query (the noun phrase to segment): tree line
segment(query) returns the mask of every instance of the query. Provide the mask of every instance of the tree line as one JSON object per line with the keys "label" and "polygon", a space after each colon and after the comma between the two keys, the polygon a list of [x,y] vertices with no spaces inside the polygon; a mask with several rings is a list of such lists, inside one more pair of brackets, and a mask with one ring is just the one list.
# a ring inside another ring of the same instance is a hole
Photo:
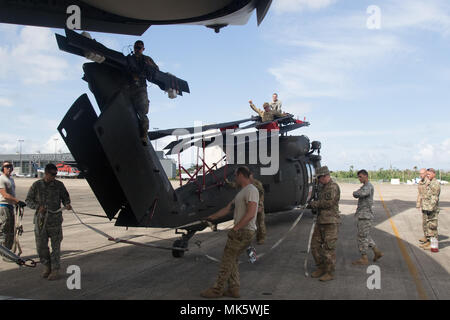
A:
{"label": "tree line", "polygon": [[[408,180],[412,180],[419,177],[419,167],[415,167],[412,169],[407,169],[401,170],[396,168],[388,169],[380,168],[377,170],[371,170],[365,169],[368,171],[370,179],[376,181],[384,181],[388,182],[392,179],[400,179],[401,182],[405,182]],[[357,173],[359,169],[355,169],[354,166],[350,166],[349,170],[345,171],[333,171],[332,176],[338,179],[357,179]],[[450,171],[446,171],[437,169],[436,172],[436,178],[450,182]]]}

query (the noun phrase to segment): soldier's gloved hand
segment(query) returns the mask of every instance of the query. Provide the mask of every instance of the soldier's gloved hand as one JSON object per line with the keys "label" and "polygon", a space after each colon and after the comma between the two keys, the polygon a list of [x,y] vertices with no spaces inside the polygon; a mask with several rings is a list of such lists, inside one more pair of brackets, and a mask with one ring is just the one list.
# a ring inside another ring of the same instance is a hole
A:
{"label": "soldier's gloved hand", "polygon": [[72,210],[72,208],[70,204],[67,204],[64,208],[67,210]]}
{"label": "soldier's gloved hand", "polygon": [[17,204],[18,207],[22,208],[26,206],[26,203],[23,201],[19,201]]}

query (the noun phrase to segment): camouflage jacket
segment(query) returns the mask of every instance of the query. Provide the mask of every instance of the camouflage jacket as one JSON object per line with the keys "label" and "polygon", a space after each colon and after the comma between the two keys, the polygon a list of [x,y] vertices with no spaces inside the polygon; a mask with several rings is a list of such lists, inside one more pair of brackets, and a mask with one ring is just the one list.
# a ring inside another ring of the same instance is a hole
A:
{"label": "camouflage jacket", "polygon": [[61,207],[61,203],[65,206],[70,203],[70,198],[68,193],[63,183],[57,180],[48,183],[43,180],[45,179],[40,179],[32,184],[29,190],[25,201],[28,207],[32,209],[39,209],[40,206],[44,206],[51,211],[58,211]]}
{"label": "camouflage jacket", "polygon": [[422,210],[427,211],[435,211],[439,212],[439,201],[440,189],[440,185],[436,178],[432,179],[434,180],[429,181],[429,183],[425,185],[425,191],[422,200]]}
{"label": "camouflage jacket", "polygon": [[130,84],[131,84],[137,87],[147,87],[146,79],[150,80],[153,76],[155,70],[159,70],[159,68],[151,57],[144,55],[139,56],[131,54],[126,57],[127,58],[128,70],[130,73]]}
{"label": "camouflage jacket", "polygon": [[324,185],[319,191],[318,195],[318,199],[311,202],[310,207],[318,210],[317,224],[335,224],[340,223],[339,207],[340,193],[340,189],[338,185],[332,180],[328,184]]}
{"label": "camouflage jacket", "polygon": [[373,219],[373,212],[372,208],[373,204],[374,189],[373,185],[369,182],[365,183],[362,187],[353,193],[353,197],[358,198],[358,202],[357,209],[355,214],[356,218],[361,219]]}
{"label": "camouflage jacket", "polygon": [[269,103],[272,109],[272,110],[276,110],[277,111],[282,112],[282,102],[279,100],[275,101],[277,102],[273,102],[273,101]]}
{"label": "camouflage jacket", "polygon": [[268,112],[265,111],[257,108],[254,104],[251,104],[250,107],[261,117],[261,121],[263,122],[270,121],[274,120],[275,116],[280,117],[284,116],[283,115],[281,112],[274,110],[272,110]]}
{"label": "camouflage jacket", "polygon": [[417,209],[422,207],[422,200],[425,192],[426,186],[429,182],[430,181],[426,178],[421,180],[420,180],[418,184],[418,194],[416,204]]}
{"label": "camouflage jacket", "polygon": [[264,189],[262,184],[259,180],[255,179],[253,179],[253,185],[258,189],[259,195],[259,201],[258,208],[264,209]]}

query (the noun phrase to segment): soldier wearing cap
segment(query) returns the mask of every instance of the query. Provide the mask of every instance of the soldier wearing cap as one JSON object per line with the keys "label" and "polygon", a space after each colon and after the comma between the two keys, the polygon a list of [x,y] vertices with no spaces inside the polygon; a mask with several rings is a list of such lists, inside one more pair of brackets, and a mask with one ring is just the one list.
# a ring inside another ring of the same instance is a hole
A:
{"label": "soldier wearing cap", "polygon": [[249,100],[250,107],[261,117],[261,122],[273,121],[275,117],[282,117],[286,115],[287,114],[276,110],[272,110],[269,103],[265,102],[263,105],[264,110],[262,110],[258,108],[253,104],[252,100]]}
{"label": "soldier wearing cap", "polygon": [[[60,249],[63,236],[62,224],[63,220],[61,202],[67,210],[71,210],[70,199],[69,195],[63,183],[55,179],[57,175],[57,169],[55,165],[50,163],[46,165],[44,178],[33,183],[28,192],[26,202],[29,208],[36,210],[34,218],[36,247],[39,258],[44,267],[42,277],[51,280],[59,279],[60,259]],[[52,250],[51,254],[48,245],[49,238]]]}
{"label": "soldier wearing cap", "polygon": [[422,214],[422,225],[424,236],[423,238],[419,239],[419,242],[424,243],[428,242],[427,241],[426,235],[427,231],[427,214],[422,211],[423,198],[425,193],[425,189],[426,187],[429,183],[429,181],[427,177],[427,169],[423,168],[419,170],[419,175],[421,179],[418,183],[418,194],[416,203],[416,207]]}
{"label": "soldier wearing cap", "polygon": [[431,237],[438,238],[438,216],[440,211],[439,206],[440,184],[435,177],[436,174],[434,168],[427,169],[427,177],[429,182],[425,187],[425,191],[422,200],[422,211],[426,216],[426,229],[425,235],[427,240],[421,247],[426,250],[430,250],[431,246]]}
{"label": "soldier wearing cap", "polygon": [[307,207],[314,209],[318,212],[317,221],[313,232],[311,246],[311,251],[318,269],[310,275],[314,278],[319,278],[320,281],[328,281],[334,279],[335,266],[336,262],[336,249],[338,237],[338,229],[340,222],[339,208],[340,192],[339,186],[332,180],[327,166],[323,166],[316,171],[316,176],[321,186],[317,200],[313,200]]}
{"label": "soldier wearing cap", "polygon": [[358,247],[362,258],[352,262],[353,265],[368,265],[367,251],[369,247],[373,249],[374,255],[373,261],[375,262],[383,256],[383,253],[377,248],[376,244],[370,235],[370,230],[372,226],[374,216],[372,206],[373,206],[374,186],[369,182],[368,173],[366,170],[362,169],[357,174],[360,181],[363,184],[358,191],[353,192],[353,197],[359,199],[355,216],[357,220],[357,228],[358,232],[357,237]]}
{"label": "soldier wearing cap", "polygon": [[8,249],[12,249],[14,241],[14,230],[15,226],[14,209],[14,205],[18,205],[21,201],[16,198],[15,189],[15,184],[14,180],[11,176],[13,171],[13,164],[8,161],[4,161],[1,168],[0,185],[0,243]]}
{"label": "soldier wearing cap", "polygon": [[130,80],[131,97],[134,109],[138,117],[140,136],[141,140],[144,145],[148,145],[148,139],[149,121],[147,115],[149,111],[149,103],[146,80],[152,77],[155,70],[159,70],[159,68],[152,58],[143,54],[145,49],[143,41],[139,40],[134,43],[134,54],[127,55],[127,60],[129,71],[131,75]]}

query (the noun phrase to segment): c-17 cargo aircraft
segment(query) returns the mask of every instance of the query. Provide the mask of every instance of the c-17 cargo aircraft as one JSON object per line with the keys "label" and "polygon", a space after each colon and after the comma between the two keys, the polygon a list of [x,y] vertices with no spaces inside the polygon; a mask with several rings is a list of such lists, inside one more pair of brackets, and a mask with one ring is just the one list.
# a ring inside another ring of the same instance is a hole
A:
{"label": "c-17 cargo aircraft", "polygon": [[68,20],[78,18],[80,23],[77,29],[100,32],[135,35],[142,35],[151,25],[161,25],[184,24],[202,25],[214,29],[217,33],[222,28],[228,25],[243,25],[247,23],[252,13],[256,10],[258,25],[262,22],[271,5],[272,0],[138,0],[38,0],[0,0],[0,23],[6,23],[57,28],[67,28],[74,29],[68,26]]}

